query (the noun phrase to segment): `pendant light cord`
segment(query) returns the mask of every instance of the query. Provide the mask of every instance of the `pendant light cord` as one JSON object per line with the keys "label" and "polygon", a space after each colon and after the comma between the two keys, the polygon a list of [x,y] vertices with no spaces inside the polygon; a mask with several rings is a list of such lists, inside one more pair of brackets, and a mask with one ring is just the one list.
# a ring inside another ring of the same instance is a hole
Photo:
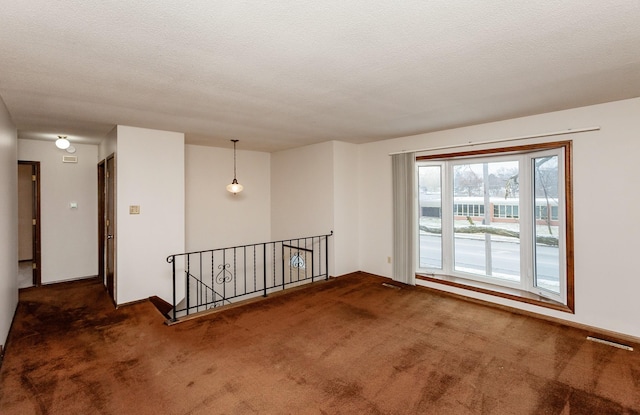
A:
{"label": "pendant light cord", "polygon": [[237,181],[236,176],[236,143],[240,140],[234,139],[236,140],[231,140],[234,144],[234,181]]}

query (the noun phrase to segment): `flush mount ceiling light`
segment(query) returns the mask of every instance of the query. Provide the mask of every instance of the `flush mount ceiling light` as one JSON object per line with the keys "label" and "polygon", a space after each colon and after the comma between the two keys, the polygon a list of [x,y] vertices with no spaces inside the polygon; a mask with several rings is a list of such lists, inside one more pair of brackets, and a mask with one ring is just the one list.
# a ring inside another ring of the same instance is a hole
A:
{"label": "flush mount ceiling light", "polygon": [[233,142],[234,150],[234,177],[232,183],[226,186],[227,191],[232,192],[230,193],[236,194],[242,191],[244,187],[240,184],[239,184],[236,178],[236,143],[240,140],[235,139],[231,140],[229,140]]}
{"label": "flush mount ceiling light", "polygon": [[64,150],[68,148],[69,148],[70,144],[69,139],[68,141],[67,136],[58,136],[58,138],[55,143],[56,147],[57,147]]}

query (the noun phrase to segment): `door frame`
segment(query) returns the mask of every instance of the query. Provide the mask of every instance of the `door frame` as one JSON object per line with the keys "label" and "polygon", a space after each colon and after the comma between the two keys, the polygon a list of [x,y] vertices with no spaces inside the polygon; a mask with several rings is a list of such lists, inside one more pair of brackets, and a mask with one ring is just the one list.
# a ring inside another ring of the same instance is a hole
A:
{"label": "door frame", "polygon": [[106,253],[105,248],[105,219],[106,211],[105,207],[106,199],[106,183],[105,181],[106,177],[105,173],[106,169],[106,160],[103,160],[98,163],[97,169],[98,179],[98,245],[99,277],[106,287],[105,262]]}
{"label": "door frame", "polygon": [[41,211],[40,172],[40,161],[32,161],[18,160],[18,165],[31,165],[31,170],[33,187],[32,208],[33,215],[35,220],[35,224],[32,228],[32,238],[33,260],[34,264],[32,282],[34,287],[40,286],[42,277],[41,272]]}
{"label": "door frame", "polygon": [[[104,161],[104,184],[103,225],[102,243],[103,249],[102,253],[104,262],[104,285],[114,305],[117,305],[116,241],[116,186],[115,177],[116,163],[115,154],[110,154]],[[108,217],[111,213],[113,217]]]}

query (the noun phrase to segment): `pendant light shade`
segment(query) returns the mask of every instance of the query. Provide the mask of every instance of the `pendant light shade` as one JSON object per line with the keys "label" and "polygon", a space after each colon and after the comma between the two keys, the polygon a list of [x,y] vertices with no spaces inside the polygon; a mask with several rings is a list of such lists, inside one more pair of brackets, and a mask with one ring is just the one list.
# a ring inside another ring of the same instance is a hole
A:
{"label": "pendant light shade", "polygon": [[230,140],[233,142],[234,148],[234,177],[232,183],[226,186],[227,191],[232,192],[230,193],[236,194],[242,191],[243,190],[243,186],[242,185],[238,183],[236,176],[236,143],[240,140],[234,139],[236,140]]}
{"label": "pendant light shade", "polygon": [[57,147],[64,150],[70,147],[70,143],[66,136],[58,136],[58,138],[55,143],[56,147]]}
{"label": "pendant light shade", "polygon": [[236,194],[242,191],[243,190],[243,186],[237,182],[238,181],[234,178],[233,182],[230,184],[226,186],[227,191],[232,192],[230,193]]}

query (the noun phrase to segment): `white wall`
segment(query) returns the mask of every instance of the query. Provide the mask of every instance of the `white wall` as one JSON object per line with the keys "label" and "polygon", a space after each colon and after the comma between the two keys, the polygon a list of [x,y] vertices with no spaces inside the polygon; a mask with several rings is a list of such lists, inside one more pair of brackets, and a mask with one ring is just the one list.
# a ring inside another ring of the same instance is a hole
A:
{"label": "white wall", "polygon": [[235,195],[228,192],[225,187],[233,180],[233,150],[192,145],[186,145],[185,150],[185,171],[186,251],[204,250],[271,241],[270,229],[271,206],[270,153],[246,151],[237,150],[237,179],[244,187],[243,191]]}
{"label": "white wall", "polygon": [[362,270],[390,278],[392,274],[392,266],[386,259],[393,256],[392,241],[392,195],[391,172],[391,161],[388,153],[398,147],[397,140],[387,140],[364,145],[360,145],[359,152],[358,198],[360,215],[359,232],[359,258]]}
{"label": "white wall", "polygon": [[[185,251],[185,217],[184,134],[124,126],[117,126],[117,162],[116,170],[117,208],[116,255],[117,303],[122,304],[156,295],[168,301],[172,298],[172,283],[171,266],[166,261],[167,256]],[[129,214],[129,205],[140,205],[140,215]]]}
{"label": "white wall", "polygon": [[334,235],[329,240],[329,274],[334,277],[360,270],[358,251],[359,241],[359,206],[357,194],[358,174],[358,145],[332,141],[273,153],[271,164],[272,185],[271,204],[272,208],[271,227],[273,239],[321,235],[334,231]]}
{"label": "white wall", "polygon": [[118,128],[116,125],[105,137],[101,142],[99,146],[98,157],[100,161],[104,160],[112,154],[116,153],[117,147],[117,134]]}
{"label": "white wall", "polygon": [[572,139],[574,148],[573,161],[575,261],[575,315],[430,283],[426,285],[441,289],[579,323],[634,336],[640,337],[640,303],[637,299],[640,286],[635,260],[640,232],[640,221],[636,220],[628,207],[640,205],[635,182],[640,175],[640,163],[636,160],[640,150],[640,98],[486,124],[361,145],[360,152],[360,254],[362,270],[387,277],[391,277],[391,265],[386,263],[386,257],[392,253],[391,172],[390,152],[490,140],[570,129],[600,126],[601,131],[562,136],[557,139]]}
{"label": "white wall", "polygon": [[338,276],[360,270],[359,253],[359,211],[360,207],[358,197],[359,168],[358,159],[358,145],[333,141],[334,151],[333,165],[334,223],[333,227],[334,233],[330,246],[334,249],[330,248],[331,256],[335,265],[334,275]]}
{"label": "white wall", "polygon": [[[41,253],[42,267],[41,272],[43,284],[98,275],[97,193],[97,171],[98,149],[96,145],[79,144],[73,143],[79,163],[62,163],[62,157],[68,153],[55,147],[54,141],[44,141],[19,139],[18,144],[18,159],[28,161],[40,161],[41,219]],[[77,202],[77,209],[70,209],[70,202]]]}
{"label": "white wall", "polygon": [[271,233],[274,240],[329,234],[334,224],[333,206],[333,141],[277,152],[271,154]]}
{"label": "white wall", "polygon": [[18,212],[17,169],[17,132],[2,98],[0,96],[0,196],[0,235],[3,235],[0,239],[0,346],[5,344],[18,301],[17,269],[18,265]]}

